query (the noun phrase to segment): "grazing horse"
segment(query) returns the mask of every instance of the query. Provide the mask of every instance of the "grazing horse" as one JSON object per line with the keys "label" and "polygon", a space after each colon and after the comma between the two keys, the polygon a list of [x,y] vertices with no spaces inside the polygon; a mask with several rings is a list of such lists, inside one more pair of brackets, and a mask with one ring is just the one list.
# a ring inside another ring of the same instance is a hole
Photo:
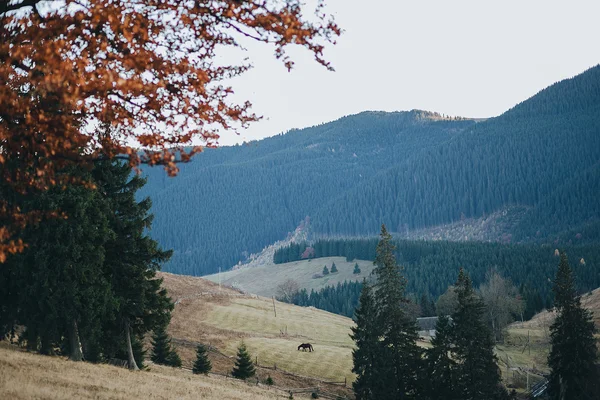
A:
{"label": "grazing horse", "polygon": [[306,351],[307,348],[309,351],[310,352],[314,351],[313,346],[309,343],[303,343],[298,346],[298,350],[303,349],[301,350]]}

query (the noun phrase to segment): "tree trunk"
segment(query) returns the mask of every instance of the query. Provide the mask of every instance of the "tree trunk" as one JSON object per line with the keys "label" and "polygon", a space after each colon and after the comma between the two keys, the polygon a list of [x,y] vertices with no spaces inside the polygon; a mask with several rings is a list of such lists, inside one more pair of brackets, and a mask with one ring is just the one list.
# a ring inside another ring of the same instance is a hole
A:
{"label": "tree trunk", "polygon": [[82,351],[81,344],[78,332],[77,324],[75,319],[72,319],[69,329],[70,355],[69,359],[73,361],[83,361],[83,356]]}
{"label": "tree trunk", "polygon": [[125,321],[126,341],[127,345],[128,361],[128,368],[131,370],[139,370],[139,369],[136,363],[133,353],[131,341],[130,326],[130,322],[128,318],[126,318]]}

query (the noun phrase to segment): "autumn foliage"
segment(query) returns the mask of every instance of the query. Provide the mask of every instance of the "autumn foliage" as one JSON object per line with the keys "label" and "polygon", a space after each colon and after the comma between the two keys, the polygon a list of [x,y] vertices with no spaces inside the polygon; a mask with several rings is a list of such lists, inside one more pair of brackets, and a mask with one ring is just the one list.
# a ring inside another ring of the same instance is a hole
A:
{"label": "autumn foliage", "polygon": [[[332,69],[323,56],[324,44],[333,43],[340,30],[331,17],[324,13],[322,1],[317,4],[314,17],[305,18],[300,0],[262,0],[258,1],[230,0],[65,0],[59,1],[13,0],[0,2],[0,183],[17,194],[46,190],[53,185],[69,183],[60,172],[71,166],[85,167],[100,159],[117,157],[127,159],[134,168],[141,163],[163,166],[170,176],[178,173],[177,163],[187,161],[204,147],[217,145],[218,131],[242,128],[260,117],[251,112],[249,103],[236,104],[228,99],[233,90],[223,82],[248,70],[250,64],[220,65],[217,57],[224,48],[240,48],[245,40],[255,40],[273,45],[276,57],[290,70],[294,64],[285,51],[291,45],[298,45],[312,52],[316,61],[327,68]],[[35,214],[23,211],[3,198],[0,203],[0,263],[10,253],[24,248],[15,235]]]}

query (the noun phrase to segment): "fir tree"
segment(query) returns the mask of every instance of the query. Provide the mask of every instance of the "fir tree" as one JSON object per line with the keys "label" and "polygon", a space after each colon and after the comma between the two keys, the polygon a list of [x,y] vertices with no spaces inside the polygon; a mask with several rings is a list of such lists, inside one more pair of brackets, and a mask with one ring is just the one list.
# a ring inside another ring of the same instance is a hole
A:
{"label": "fir tree", "polygon": [[334,261],[332,264],[331,271],[329,272],[333,273],[337,273],[338,271],[337,267]]}
{"label": "fir tree", "polygon": [[244,343],[242,342],[238,348],[237,357],[234,367],[232,371],[232,376],[239,379],[246,379],[255,375],[255,368],[253,364],[250,356]]}
{"label": "fir tree", "polygon": [[[136,193],[145,185],[146,180],[133,173],[129,165],[121,162],[102,161],[96,164],[92,174],[111,211],[108,215],[110,226],[114,234],[105,245],[105,265],[106,275],[111,277],[111,291],[116,300],[115,321],[106,325],[104,335],[106,339],[104,346],[106,352],[110,354],[114,336],[124,335],[129,369],[138,369],[133,352],[131,336],[144,334],[158,326],[167,326],[173,306],[165,290],[161,285],[162,280],[156,278],[155,272],[170,258],[172,251],[163,251],[147,232],[151,227],[153,217],[149,212],[152,203],[148,197],[140,201],[136,200]],[[176,358],[172,357],[173,364],[177,364]]]}
{"label": "fir tree", "polygon": [[[58,210],[66,214],[69,218],[47,217],[38,225],[32,224],[22,233],[29,246],[27,251],[10,259],[7,266],[13,271],[11,279],[19,293],[17,322],[27,328],[27,342],[29,349],[49,354],[55,346],[60,346],[70,359],[76,361],[83,361],[86,348],[96,346],[85,346],[101,334],[101,325],[110,313],[114,299],[110,290],[110,284],[102,270],[105,254],[104,244],[113,236],[107,220],[109,210],[100,193],[81,186],[68,186],[64,188],[55,188],[24,199],[23,209],[33,208],[50,212]],[[73,179],[91,179],[86,171],[69,174]]]}
{"label": "fir tree", "polygon": [[359,263],[355,263],[354,270],[353,269],[353,274],[360,274],[361,272],[361,270],[358,264]]}
{"label": "fir tree", "polygon": [[330,273],[328,268],[326,267],[328,266],[324,266],[322,273],[324,275],[328,275]]}
{"label": "fir tree", "polygon": [[452,328],[453,358],[456,362],[456,393],[461,400],[474,400],[487,399],[492,400],[508,398],[508,394],[501,384],[501,378],[494,350],[494,342],[490,331],[484,319],[484,313],[485,307],[482,301],[474,292],[471,280],[467,273],[461,268],[454,288],[458,299],[458,308],[452,315]]}
{"label": "fir tree", "polygon": [[168,357],[166,365],[173,367],[177,367],[178,368],[182,366],[182,362],[180,357],[176,351],[175,348],[172,347]]}
{"label": "fir tree", "polygon": [[377,245],[374,271],[377,277],[377,283],[375,287],[375,297],[377,305],[377,328],[381,338],[380,344],[383,348],[376,362],[376,373],[380,374],[384,381],[384,385],[378,385],[374,389],[376,399],[417,399],[420,395],[420,389],[419,385],[422,372],[421,350],[417,345],[418,333],[415,320],[408,315],[404,306],[408,301],[405,295],[406,280],[401,274],[394,255],[395,247],[392,243],[392,238],[383,224],[378,245]]}
{"label": "fir tree", "polygon": [[551,369],[549,391],[551,399],[564,400],[591,398],[598,398],[600,394],[600,386],[595,363],[598,355],[594,337],[595,329],[591,313],[582,307],[580,297],[576,294],[573,276],[565,253],[560,253],[560,261],[553,288],[557,318],[550,328],[551,334],[551,351],[548,358],[548,363]]}
{"label": "fir tree", "polygon": [[206,346],[201,344],[197,346],[196,356],[196,360],[193,366],[192,370],[194,374],[207,374],[211,371],[212,367],[210,360],[208,359]]}
{"label": "fir tree", "polygon": [[431,348],[426,350],[426,354],[427,398],[434,400],[459,400],[455,392],[454,371],[456,364],[450,355],[452,350],[452,344],[451,340],[452,328],[450,320],[447,316],[440,316],[436,325],[436,333],[435,337],[431,339]]}
{"label": "fir tree", "polygon": [[164,326],[160,326],[155,329],[152,339],[152,343],[153,351],[152,349],[151,359],[154,363],[159,364],[177,367],[181,366],[181,361],[175,350],[172,348],[171,341]]}
{"label": "fir tree", "polygon": [[356,308],[354,316],[356,325],[352,327],[350,336],[355,343],[355,348],[352,353],[353,362],[353,366],[352,370],[357,376],[352,385],[357,400],[366,400],[375,399],[374,394],[374,388],[381,383],[380,378],[375,370],[376,362],[380,350],[376,316],[377,310],[371,287],[364,279],[358,307]]}

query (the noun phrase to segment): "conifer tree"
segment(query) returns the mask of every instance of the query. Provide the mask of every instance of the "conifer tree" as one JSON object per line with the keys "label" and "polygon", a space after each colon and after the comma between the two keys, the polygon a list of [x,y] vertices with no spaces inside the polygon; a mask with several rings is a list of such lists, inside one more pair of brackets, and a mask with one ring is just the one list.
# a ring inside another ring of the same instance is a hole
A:
{"label": "conifer tree", "polygon": [[392,243],[392,237],[387,231],[385,225],[382,225],[379,244],[377,245],[374,271],[377,277],[377,282],[375,288],[375,297],[377,304],[377,328],[381,338],[380,343],[383,348],[376,362],[376,373],[381,375],[385,383],[374,388],[376,399],[417,399],[420,395],[420,379],[422,372],[421,350],[417,345],[418,333],[415,320],[409,316],[404,306],[409,301],[405,296],[406,280],[401,274],[394,255],[395,247]]}
{"label": "conifer tree", "polygon": [[353,269],[353,274],[360,274],[361,272],[361,270],[358,264],[359,263],[355,263],[354,270]]}
{"label": "conifer tree", "polygon": [[337,267],[334,261],[332,264],[332,266],[330,272],[333,273],[339,272],[338,271]]}
{"label": "conifer tree", "polygon": [[244,343],[242,342],[238,348],[237,357],[234,367],[232,371],[232,376],[239,379],[246,379],[255,375],[255,368],[253,364],[250,356]]}
{"label": "conifer tree", "polygon": [[494,350],[494,343],[491,333],[484,319],[484,313],[485,307],[482,300],[476,295],[473,289],[471,280],[467,273],[461,268],[454,288],[458,299],[458,308],[452,315],[452,328],[453,358],[456,362],[456,393],[461,400],[474,400],[487,399],[492,400],[508,398],[508,394],[501,384],[501,378]]}
{"label": "conifer tree", "polygon": [[560,255],[560,261],[553,288],[557,318],[550,328],[552,348],[548,358],[548,363],[551,369],[549,391],[551,399],[564,400],[592,398],[600,398],[600,381],[595,364],[598,356],[598,351],[594,340],[595,327],[590,312],[582,307],[580,297],[576,293],[572,272],[566,255],[563,251]]}
{"label": "conifer tree", "polygon": [[329,268],[328,270],[327,266],[324,266],[322,273],[324,275],[328,275],[329,273]]}
{"label": "conifer tree", "polygon": [[[56,188],[22,200],[25,211],[31,207],[48,212],[59,210],[67,214],[69,218],[53,217],[44,218],[39,225],[30,225],[22,234],[28,242],[28,251],[10,258],[8,266],[13,272],[11,279],[18,290],[16,299],[18,324],[26,327],[29,348],[46,354],[51,352],[53,347],[60,346],[72,361],[83,361],[87,344],[100,334],[102,322],[110,312],[110,307],[113,301],[109,283],[102,269],[105,256],[104,243],[113,236],[107,221],[108,208],[99,193],[80,186],[69,186],[64,189]],[[89,179],[87,172],[77,172],[69,176],[83,179]]]}
{"label": "conifer tree", "polygon": [[380,347],[376,316],[377,310],[371,287],[364,279],[358,307],[357,307],[354,314],[356,325],[352,327],[350,336],[355,343],[355,348],[352,353],[353,363],[352,372],[358,376],[352,385],[357,400],[368,400],[375,399],[374,394],[374,389],[377,385],[382,384],[381,379],[376,370],[376,361],[379,355]]}
{"label": "conifer tree", "polygon": [[181,361],[173,346],[172,348],[171,340],[168,335],[164,326],[160,326],[155,329],[152,339],[152,349],[151,359],[154,363],[176,367],[181,366]]}
{"label": "conifer tree", "polygon": [[196,360],[194,363],[192,370],[194,374],[203,374],[207,375],[211,371],[212,367],[210,360],[208,359],[206,346],[199,344],[197,347],[196,356]]}
{"label": "conifer tree", "polygon": [[[162,280],[156,278],[155,272],[170,258],[172,251],[163,251],[147,233],[151,226],[153,217],[149,212],[152,203],[148,197],[139,201],[135,198],[137,191],[145,185],[146,180],[133,173],[131,167],[127,163],[111,161],[103,161],[96,164],[92,174],[99,190],[104,196],[110,210],[108,214],[109,224],[114,234],[105,245],[105,275],[111,277],[111,292],[116,299],[115,320],[106,324],[104,336],[105,340],[104,346],[105,352],[110,353],[115,336],[124,335],[129,369],[138,369],[132,349],[132,335],[143,335],[157,326],[166,326],[170,318],[170,313],[173,307],[165,289],[161,287]],[[177,360],[173,358],[173,363],[177,364]]]}
{"label": "conifer tree", "polygon": [[167,364],[165,364],[172,367],[176,367],[178,368],[182,366],[182,362],[180,357],[176,351],[175,348],[172,347],[169,355],[167,359]]}
{"label": "conifer tree", "polygon": [[458,400],[455,390],[454,371],[456,364],[450,355],[452,350],[452,341],[451,343],[452,328],[450,319],[446,316],[440,316],[436,325],[436,336],[430,340],[432,347],[426,351],[426,369],[427,383],[426,388],[427,398],[433,400]]}

